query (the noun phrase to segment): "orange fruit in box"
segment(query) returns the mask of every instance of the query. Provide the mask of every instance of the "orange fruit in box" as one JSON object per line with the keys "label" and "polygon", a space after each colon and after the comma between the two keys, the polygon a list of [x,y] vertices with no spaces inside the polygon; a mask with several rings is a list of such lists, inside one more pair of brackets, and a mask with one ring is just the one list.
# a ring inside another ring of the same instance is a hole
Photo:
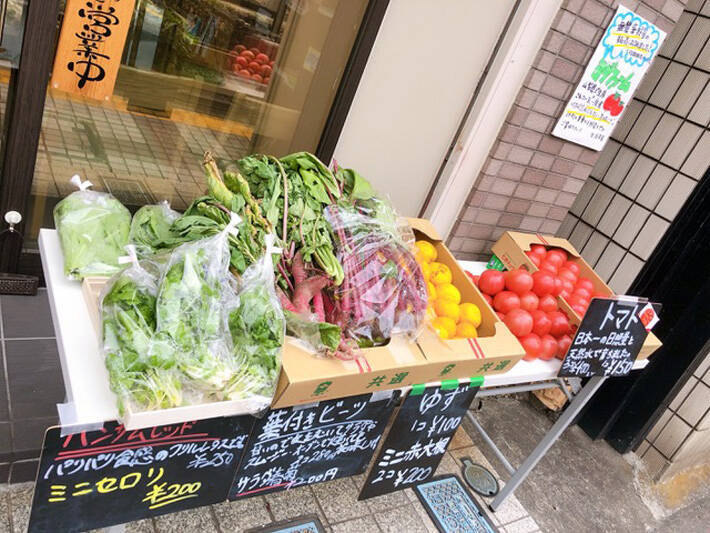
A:
{"label": "orange fruit in box", "polygon": [[422,272],[424,279],[428,282],[430,278],[431,272],[431,268],[429,263],[423,262],[419,264],[420,268]]}
{"label": "orange fruit in box", "polygon": [[460,305],[460,311],[461,321],[470,323],[476,328],[480,326],[482,320],[481,313],[480,309],[475,304],[469,303],[464,303]]}
{"label": "orange fruit in box", "polygon": [[447,265],[437,262],[430,263],[431,273],[429,281],[430,281],[436,285],[441,285],[451,283],[452,279],[452,275],[451,271]]}
{"label": "orange fruit in box", "polygon": [[458,289],[454,285],[450,283],[445,283],[447,284],[442,284],[437,287],[437,298],[443,300],[450,301],[454,303],[459,304],[461,300],[461,295]]}
{"label": "orange fruit in box", "polygon": [[439,298],[434,301],[434,308],[438,317],[446,317],[452,319],[456,324],[460,318],[460,310],[458,304],[447,300],[443,300]]}
{"label": "orange fruit in box", "polygon": [[430,301],[434,301],[437,297],[437,290],[435,286],[431,282],[427,282],[427,288],[428,296]]}
{"label": "orange fruit in box", "polygon": [[436,331],[439,336],[443,339],[448,339],[453,337],[456,333],[456,323],[451,319],[447,317],[437,317],[432,321],[432,325]]}
{"label": "orange fruit in box", "polygon": [[420,262],[431,262],[436,260],[438,254],[434,245],[427,241],[415,241],[415,245],[417,250],[417,257]]}
{"label": "orange fruit in box", "polygon": [[465,321],[461,321],[457,326],[456,331],[456,336],[464,338],[474,338],[478,337],[478,333],[475,324]]}

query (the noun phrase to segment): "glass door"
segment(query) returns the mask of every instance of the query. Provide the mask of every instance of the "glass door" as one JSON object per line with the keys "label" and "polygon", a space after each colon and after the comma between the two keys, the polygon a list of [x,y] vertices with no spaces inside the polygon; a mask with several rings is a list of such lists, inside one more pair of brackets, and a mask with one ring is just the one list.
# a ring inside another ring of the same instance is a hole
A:
{"label": "glass door", "polygon": [[96,190],[109,191],[130,208],[167,199],[175,209],[183,209],[205,189],[201,165],[203,153],[209,149],[219,158],[237,159],[255,151],[280,156],[299,150],[315,151],[367,5],[367,0],[137,0],[113,95],[106,103],[48,88],[25,229],[25,253],[36,253],[36,240],[40,227],[53,227],[52,208],[73,189],[68,180],[76,173],[92,182]]}

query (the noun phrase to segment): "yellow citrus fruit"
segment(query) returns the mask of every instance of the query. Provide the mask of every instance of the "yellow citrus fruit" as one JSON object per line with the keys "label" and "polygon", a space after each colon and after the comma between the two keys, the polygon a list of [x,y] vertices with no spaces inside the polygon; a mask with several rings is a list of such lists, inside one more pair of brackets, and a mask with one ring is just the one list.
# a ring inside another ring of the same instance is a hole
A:
{"label": "yellow citrus fruit", "polygon": [[440,285],[444,284],[451,283],[452,279],[452,275],[451,271],[448,266],[444,264],[436,262],[430,263],[431,272],[429,280],[436,285]]}
{"label": "yellow citrus fruit", "polygon": [[432,301],[436,299],[437,297],[438,292],[435,286],[431,282],[427,282],[427,289],[429,300]]}
{"label": "yellow citrus fruit", "polygon": [[470,338],[476,338],[478,335],[476,327],[474,324],[466,321],[462,321],[457,325],[455,333],[457,337]]}
{"label": "yellow citrus fruit", "polygon": [[462,303],[460,307],[461,320],[473,324],[476,328],[480,326],[482,318],[481,317],[481,312],[478,306],[474,304],[470,303]]}
{"label": "yellow citrus fruit", "polygon": [[437,287],[437,292],[438,298],[456,303],[456,304],[460,303],[461,299],[461,295],[458,289],[454,285],[450,283],[445,283],[447,284],[442,284]]}
{"label": "yellow citrus fruit", "polygon": [[443,300],[439,298],[434,303],[434,307],[438,317],[446,317],[452,319],[455,323],[459,321],[460,315],[460,311],[459,306],[455,303],[447,300]]}
{"label": "yellow citrus fruit", "polygon": [[447,317],[438,317],[432,321],[432,325],[442,339],[446,339],[450,338],[454,336],[456,331],[456,323],[451,319]]}
{"label": "yellow citrus fruit", "polygon": [[427,241],[415,241],[415,245],[417,249],[417,255],[422,262],[428,262],[435,261],[437,257],[437,253],[436,249],[433,244]]}
{"label": "yellow citrus fruit", "polygon": [[431,268],[429,263],[424,262],[419,264],[420,267],[422,271],[423,276],[426,281],[429,281],[431,273]]}

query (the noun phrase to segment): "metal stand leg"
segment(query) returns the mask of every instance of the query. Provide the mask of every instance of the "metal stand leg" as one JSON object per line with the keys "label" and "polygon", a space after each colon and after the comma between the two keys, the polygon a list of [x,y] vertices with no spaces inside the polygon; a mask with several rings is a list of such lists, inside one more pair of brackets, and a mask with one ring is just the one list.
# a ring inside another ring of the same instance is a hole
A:
{"label": "metal stand leg", "polygon": [[502,504],[509,495],[513,493],[539,461],[556,441],[602,384],[606,378],[602,376],[596,376],[591,378],[574,399],[541,441],[515,472],[490,505],[490,508],[494,511]]}
{"label": "metal stand leg", "polygon": [[466,414],[468,418],[477,430],[488,446],[502,463],[511,476],[516,471],[507,459],[478,422],[470,411]]}

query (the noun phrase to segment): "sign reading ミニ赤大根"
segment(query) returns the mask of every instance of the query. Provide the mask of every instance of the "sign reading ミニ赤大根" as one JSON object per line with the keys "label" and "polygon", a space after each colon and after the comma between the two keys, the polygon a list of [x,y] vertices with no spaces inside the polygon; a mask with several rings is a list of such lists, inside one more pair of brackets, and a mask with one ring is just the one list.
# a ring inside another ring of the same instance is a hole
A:
{"label": "sign reading \u30df\u30cb\u8d64\u5927\u6839", "polygon": [[579,83],[567,104],[552,133],[556,136],[596,150],[601,150],[619,120],[622,113],[632,98],[637,87],[658,51],[666,35],[661,29],[620,5],[615,15],[592,56]]}
{"label": "sign reading \u30df\u30cb\u8d64\u5927\u6839", "polygon": [[60,531],[64,532],[85,531],[220,502],[226,499],[254,420],[251,416],[234,416],[129,431],[116,422],[107,423],[101,430],[84,432],[62,437],[60,427],[49,428],[45,437],[34,494],[28,532]]}
{"label": "sign reading \u30df\u30cb\u8d64\u5927\u6839", "polygon": [[136,0],[68,0],[65,7],[60,37],[57,47],[51,82],[52,88],[104,101],[112,95],[120,66],[126,39],[133,15]]}

